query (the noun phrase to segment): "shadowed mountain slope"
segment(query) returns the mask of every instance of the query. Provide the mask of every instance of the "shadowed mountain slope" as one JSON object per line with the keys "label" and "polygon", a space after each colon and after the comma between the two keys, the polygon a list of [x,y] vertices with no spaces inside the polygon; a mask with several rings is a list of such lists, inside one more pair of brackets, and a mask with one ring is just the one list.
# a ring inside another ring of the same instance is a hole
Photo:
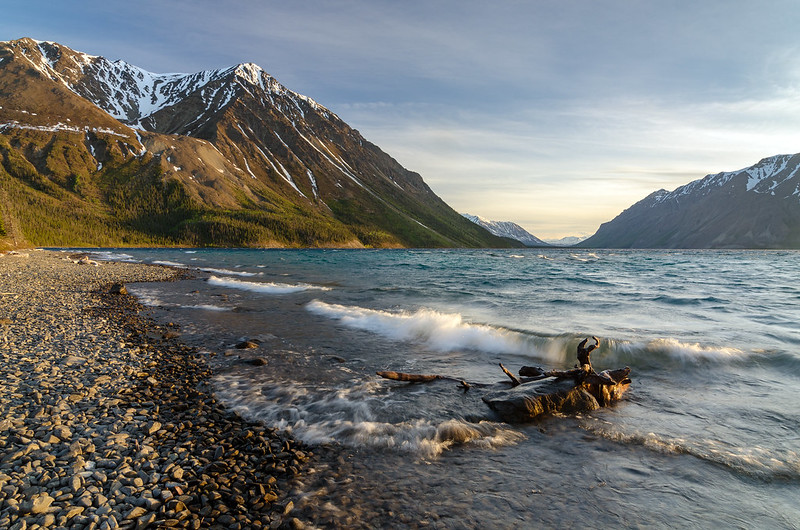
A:
{"label": "shadowed mountain slope", "polygon": [[607,248],[800,248],[800,154],[779,155],[763,159],[753,166],[740,170],[709,175],[672,191],[660,190],[633,205],[611,221],[603,224],[593,236],[578,245],[582,247]]}

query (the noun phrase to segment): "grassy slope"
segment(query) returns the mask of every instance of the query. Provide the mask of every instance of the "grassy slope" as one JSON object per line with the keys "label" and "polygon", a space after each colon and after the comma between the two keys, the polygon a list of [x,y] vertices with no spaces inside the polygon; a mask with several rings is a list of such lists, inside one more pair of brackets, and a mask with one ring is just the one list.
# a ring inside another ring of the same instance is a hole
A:
{"label": "grassy slope", "polygon": [[[443,226],[449,221],[432,207],[403,194],[389,195],[384,203],[357,197],[330,202],[331,214],[299,207],[264,185],[253,190],[258,200],[240,196],[238,208],[210,208],[193,199],[179,179],[165,178],[164,166],[160,158],[147,154],[142,157],[133,156],[115,135],[94,132],[87,138],[80,132],[50,132],[8,128],[0,137],[0,245],[69,246],[215,246],[238,247],[324,247],[328,246],[419,247],[485,246],[485,238],[466,220],[463,226]],[[459,242],[443,236],[441,232],[464,234]],[[412,220],[407,214],[412,211],[421,217],[421,224]],[[92,152],[103,162],[100,169]],[[507,242],[498,239],[497,246],[507,246]]]}
{"label": "grassy slope", "polygon": [[366,244],[373,243],[378,246],[398,246],[397,238],[374,227],[359,226],[355,232],[335,219],[299,208],[266,188],[261,190],[259,203],[242,200],[242,209],[210,209],[193,200],[178,180],[164,179],[160,160],[149,155],[139,158],[122,154],[114,138],[98,135],[97,140],[102,145],[105,156],[102,169],[98,170],[79,133],[24,131],[14,131],[14,135],[0,135],[0,196],[3,206],[0,210],[0,235],[6,247],[14,245],[55,246],[182,246],[355,246],[359,234]]}

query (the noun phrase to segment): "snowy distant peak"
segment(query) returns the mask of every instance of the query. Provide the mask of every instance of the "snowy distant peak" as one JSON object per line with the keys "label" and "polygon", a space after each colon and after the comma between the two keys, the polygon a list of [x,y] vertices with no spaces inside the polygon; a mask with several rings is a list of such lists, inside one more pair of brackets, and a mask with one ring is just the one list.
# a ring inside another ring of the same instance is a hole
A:
{"label": "snowy distant peak", "polygon": [[528,232],[523,228],[517,224],[509,221],[491,221],[476,215],[465,213],[462,216],[485,229],[496,236],[514,239],[521,242],[527,246],[535,247],[536,246],[548,246],[548,244]]}
{"label": "snowy distant peak", "polygon": [[554,246],[558,246],[562,247],[573,246],[578,244],[588,238],[585,236],[568,236],[563,238],[555,239],[544,239],[545,242]]}

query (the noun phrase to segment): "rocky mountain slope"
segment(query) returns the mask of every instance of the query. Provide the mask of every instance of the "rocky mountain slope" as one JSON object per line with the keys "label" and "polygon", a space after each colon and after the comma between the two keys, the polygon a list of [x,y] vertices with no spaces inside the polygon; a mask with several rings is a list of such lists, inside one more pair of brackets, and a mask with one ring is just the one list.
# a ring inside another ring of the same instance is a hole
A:
{"label": "rocky mountain slope", "polygon": [[436,196],[419,175],[407,170],[327,109],[306,96],[290,91],[259,67],[249,63],[191,74],[154,74],[127,63],[84,54],[55,43],[23,39],[0,43],[0,235],[15,244],[56,245],[137,245],[306,246],[508,246],[508,242],[467,221]]}
{"label": "rocky mountain slope", "polygon": [[506,238],[521,242],[524,246],[533,247],[550,246],[546,242],[534,236],[517,224],[509,221],[494,221],[485,219],[479,216],[464,213],[463,216],[478,225],[483,227],[491,233],[497,236]]}
{"label": "rocky mountain slope", "polygon": [[579,245],[584,247],[635,248],[800,248],[800,154],[772,156],[742,170],[709,175],[672,191],[660,190],[633,205],[611,221],[603,224],[593,236]]}

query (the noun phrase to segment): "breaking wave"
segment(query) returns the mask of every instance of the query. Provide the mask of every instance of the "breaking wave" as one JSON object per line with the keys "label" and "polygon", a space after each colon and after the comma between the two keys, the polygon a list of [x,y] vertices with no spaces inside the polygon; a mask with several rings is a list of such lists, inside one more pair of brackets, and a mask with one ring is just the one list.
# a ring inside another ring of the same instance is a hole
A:
{"label": "breaking wave", "polygon": [[670,338],[662,338],[644,342],[610,341],[610,351],[606,358],[614,362],[624,363],[634,366],[661,366],[667,364],[687,365],[718,364],[747,359],[754,354],[737,348],[705,345],[697,343],[683,342]]}
{"label": "breaking wave", "polygon": [[499,352],[538,356],[542,353],[531,338],[522,333],[491,326],[466,322],[460,314],[447,314],[428,309],[420,309],[416,311],[389,312],[354,306],[346,306],[314,300],[307,305],[307,309],[313,313],[337,320],[345,326],[372,332],[391,339],[420,342],[437,351],[446,352],[463,349],[468,349],[490,353]]}
{"label": "breaking wave", "polygon": [[156,260],[151,262],[152,264],[157,265],[167,266],[181,268],[188,268],[188,266],[184,264],[176,262],[164,260]]}
{"label": "breaking wave", "polygon": [[242,290],[259,293],[268,294],[287,294],[301,292],[311,290],[321,290],[326,291],[331,288],[306,284],[288,284],[269,282],[250,282],[228,278],[220,278],[212,275],[207,281],[211,285]]}
{"label": "breaking wave", "polygon": [[218,274],[239,276],[246,277],[250,277],[255,276],[258,274],[244,271],[236,271],[227,269],[215,268],[205,268],[198,268],[198,270],[211,273]]}
{"label": "breaking wave", "polygon": [[[555,366],[574,364],[576,357],[576,346],[585,337],[569,333],[550,336],[465,321],[461,314],[440,312],[425,308],[412,311],[388,311],[341,305],[314,300],[306,306],[310,312],[336,320],[347,327],[368,331],[393,340],[418,342],[435,351],[446,352],[470,350],[493,354],[513,354],[540,360]],[[630,366],[634,368],[661,368],[665,366],[716,365],[750,360],[755,356],[784,364],[781,360],[732,347],[685,342],[672,338],[662,338],[639,341],[627,341],[601,337],[601,346],[592,357],[596,365],[605,367]]]}

